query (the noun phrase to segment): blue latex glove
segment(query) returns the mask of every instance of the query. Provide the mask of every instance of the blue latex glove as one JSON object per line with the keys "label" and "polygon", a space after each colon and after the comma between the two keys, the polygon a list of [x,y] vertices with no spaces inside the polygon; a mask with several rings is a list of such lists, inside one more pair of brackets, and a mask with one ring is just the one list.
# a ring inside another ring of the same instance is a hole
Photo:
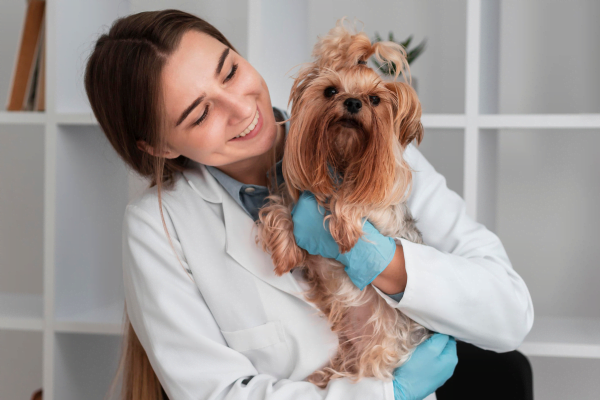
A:
{"label": "blue latex glove", "polygon": [[[313,194],[308,191],[304,191],[291,212],[294,225],[294,234],[297,245],[306,250],[309,254],[318,255],[336,260],[345,265],[345,270],[352,282],[361,290],[374,280],[389,264],[393,259],[396,249],[395,239],[382,235],[369,221],[364,220],[363,230],[365,234],[349,252],[340,255],[338,244],[334,240],[329,231],[329,221],[324,225],[325,210],[319,206]],[[370,242],[362,240],[366,237]]]}
{"label": "blue latex glove", "polygon": [[451,377],[458,362],[456,347],[456,342],[454,338],[444,334],[434,333],[431,337],[421,344],[416,348],[408,361],[394,371],[394,379],[393,383],[395,400],[422,400],[440,387]]}

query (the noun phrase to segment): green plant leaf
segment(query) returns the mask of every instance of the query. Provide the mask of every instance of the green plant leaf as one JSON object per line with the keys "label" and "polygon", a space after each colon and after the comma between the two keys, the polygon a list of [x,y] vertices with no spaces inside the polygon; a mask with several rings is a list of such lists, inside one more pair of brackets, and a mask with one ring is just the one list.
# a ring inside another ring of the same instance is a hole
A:
{"label": "green plant leaf", "polygon": [[404,42],[400,43],[405,49],[407,49],[411,42],[413,37],[413,35],[410,35]]}
{"label": "green plant leaf", "polygon": [[409,65],[424,51],[426,42],[425,38],[420,44],[409,52],[408,51],[407,57],[407,61]]}
{"label": "green plant leaf", "polygon": [[[410,65],[418,57],[422,54],[425,49],[427,39],[425,38],[418,46],[414,48],[409,50],[408,48],[412,42],[414,35],[411,34],[404,42],[396,42],[392,31],[390,31],[388,37],[389,37],[389,41],[400,44],[404,48],[406,52],[406,56],[407,64]],[[378,63],[374,57],[370,57],[376,67],[383,73],[387,75],[395,75],[397,68],[396,64],[392,62],[388,62],[384,64]],[[375,38],[372,43],[383,41],[379,33],[375,32]]]}

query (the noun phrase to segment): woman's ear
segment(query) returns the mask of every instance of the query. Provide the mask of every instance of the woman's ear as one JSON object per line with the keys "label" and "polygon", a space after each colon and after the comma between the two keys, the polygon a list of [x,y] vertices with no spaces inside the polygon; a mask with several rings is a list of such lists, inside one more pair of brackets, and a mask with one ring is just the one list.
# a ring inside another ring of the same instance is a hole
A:
{"label": "woman's ear", "polygon": [[[137,141],[137,145],[138,149],[151,155],[156,157],[157,156],[155,153],[154,149],[150,146],[143,140],[142,141],[141,139]],[[169,150],[166,150],[161,156],[164,158],[172,159],[180,156],[180,154],[175,153]]]}
{"label": "woman's ear", "polygon": [[151,155],[154,156],[154,149],[150,146],[143,140],[142,141],[141,139],[137,141],[137,145],[138,149]]}

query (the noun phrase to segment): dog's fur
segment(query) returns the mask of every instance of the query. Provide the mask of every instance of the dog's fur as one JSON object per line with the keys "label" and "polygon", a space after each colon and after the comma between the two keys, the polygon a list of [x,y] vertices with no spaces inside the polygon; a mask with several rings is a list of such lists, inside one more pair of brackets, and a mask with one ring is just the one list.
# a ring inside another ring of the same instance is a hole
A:
{"label": "dog's fur", "polygon": [[[332,213],[328,216],[330,231],[343,254],[351,249],[363,234],[362,221],[365,216],[385,236],[405,238],[411,242],[422,243],[422,238],[406,205],[412,186],[412,171],[403,158],[403,150],[413,141],[420,145],[423,135],[420,103],[415,91],[408,84],[395,80],[385,81],[365,63],[373,55],[381,62],[395,62],[398,71],[408,70],[405,51],[400,45],[390,42],[371,43],[366,34],[345,28],[343,17],[314,47],[313,62],[301,69],[293,85],[289,100],[292,104],[290,128],[286,141],[282,165],[285,183],[276,194],[269,195],[270,203],[259,211],[259,233],[257,240],[272,257],[276,274],[281,275],[296,267],[301,268],[310,287],[305,296],[328,318],[331,328],[339,337],[339,349],[328,366],[311,374],[307,380],[324,389],[331,379],[346,377],[358,382],[363,377],[374,377],[384,380],[393,379],[393,370],[409,359],[412,350],[430,336],[430,331],[387,304],[370,284],[361,292],[348,277],[342,264],[334,260],[310,255],[295,243],[291,211],[301,192],[307,190],[313,193],[318,203]],[[361,100],[362,106],[355,114],[343,103],[349,98]],[[338,91],[332,95],[332,87]]]}

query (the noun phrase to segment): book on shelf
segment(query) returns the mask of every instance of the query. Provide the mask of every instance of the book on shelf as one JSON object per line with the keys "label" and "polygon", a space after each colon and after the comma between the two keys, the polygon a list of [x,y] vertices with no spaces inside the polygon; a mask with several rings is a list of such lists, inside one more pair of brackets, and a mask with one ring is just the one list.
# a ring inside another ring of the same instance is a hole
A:
{"label": "book on shelf", "polygon": [[44,97],[45,75],[45,0],[28,0],[24,21],[12,76],[6,110],[11,111],[43,111],[45,107]]}

